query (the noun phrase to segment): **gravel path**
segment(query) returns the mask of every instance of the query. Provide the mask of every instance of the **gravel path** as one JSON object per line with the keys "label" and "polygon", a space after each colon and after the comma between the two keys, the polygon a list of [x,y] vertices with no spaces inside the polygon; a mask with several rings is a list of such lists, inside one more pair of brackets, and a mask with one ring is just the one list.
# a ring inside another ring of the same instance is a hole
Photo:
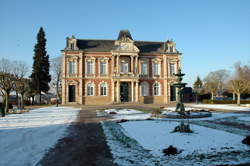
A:
{"label": "gravel path", "polygon": [[69,131],[67,136],[59,140],[55,147],[51,149],[37,165],[42,166],[51,166],[49,165],[58,166],[116,166],[112,162],[112,155],[109,148],[106,143],[105,136],[102,129],[100,122],[102,119],[96,117],[96,112],[90,109],[85,109],[79,112],[78,120],[68,128]]}

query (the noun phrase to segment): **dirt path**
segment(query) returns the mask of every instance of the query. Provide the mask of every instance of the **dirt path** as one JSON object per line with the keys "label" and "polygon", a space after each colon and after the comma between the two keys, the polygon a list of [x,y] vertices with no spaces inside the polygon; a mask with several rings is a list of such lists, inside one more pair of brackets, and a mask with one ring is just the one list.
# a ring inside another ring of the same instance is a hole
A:
{"label": "dirt path", "polygon": [[58,166],[112,166],[116,165],[112,163],[112,156],[106,142],[105,138],[100,122],[100,121],[104,119],[97,118],[94,109],[84,109],[80,111],[77,122],[73,124],[68,128],[69,132],[67,136],[60,140],[58,142],[45,156],[37,165],[46,166],[51,166],[49,165]]}

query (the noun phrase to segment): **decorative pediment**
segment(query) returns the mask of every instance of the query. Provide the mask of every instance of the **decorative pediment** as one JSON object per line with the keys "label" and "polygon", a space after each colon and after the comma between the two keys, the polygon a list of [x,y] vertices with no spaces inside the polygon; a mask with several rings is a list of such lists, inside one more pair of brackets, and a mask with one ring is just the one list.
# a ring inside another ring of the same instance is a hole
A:
{"label": "decorative pediment", "polygon": [[66,82],[70,85],[75,85],[79,84],[79,82],[73,79],[69,80],[66,80]]}
{"label": "decorative pediment", "polygon": [[115,44],[115,49],[112,51],[123,52],[139,52],[139,51],[138,47],[133,44],[135,43],[131,40],[132,39],[126,38],[126,40],[120,41],[116,41]]}

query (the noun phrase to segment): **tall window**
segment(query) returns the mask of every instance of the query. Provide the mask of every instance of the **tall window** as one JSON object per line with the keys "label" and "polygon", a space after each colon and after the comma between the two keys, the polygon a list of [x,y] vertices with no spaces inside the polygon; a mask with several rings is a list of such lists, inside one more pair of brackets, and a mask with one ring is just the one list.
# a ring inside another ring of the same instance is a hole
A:
{"label": "tall window", "polygon": [[93,67],[93,62],[92,61],[88,61],[87,64],[87,74],[89,75],[94,74],[93,69],[94,65]]}
{"label": "tall window", "polygon": [[121,65],[121,72],[124,73],[128,73],[128,62],[122,62]]}
{"label": "tall window", "polygon": [[170,63],[170,75],[176,74],[175,73],[175,64],[174,63]]}
{"label": "tall window", "polygon": [[69,74],[75,74],[75,62],[73,61],[69,61]]}
{"label": "tall window", "polygon": [[160,64],[158,63],[153,63],[153,73],[155,76],[159,76],[160,74]]}
{"label": "tall window", "polygon": [[153,86],[153,87],[154,93],[153,91],[154,96],[160,96],[160,84],[159,83],[155,83]]}
{"label": "tall window", "polygon": [[92,83],[88,83],[87,86],[87,96],[94,96],[94,84]]}
{"label": "tall window", "polygon": [[141,85],[141,96],[148,96],[149,95],[149,91],[148,84],[147,82],[142,82]]}
{"label": "tall window", "polygon": [[101,83],[100,88],[100,95],[103,96],[107,96],[107,84],[105,83]]}
{"label": "tall window", "polygon": [[106,66],[107,68],[107,63],[105,62],[101,62],[100,65],[100,74],[102,75],[106,75],[107,73]]}
{"label": "tall window", "polygon": [[143,75],[147,75],[148,73],[148,67],[147,63],[141,63],[141,74]]}

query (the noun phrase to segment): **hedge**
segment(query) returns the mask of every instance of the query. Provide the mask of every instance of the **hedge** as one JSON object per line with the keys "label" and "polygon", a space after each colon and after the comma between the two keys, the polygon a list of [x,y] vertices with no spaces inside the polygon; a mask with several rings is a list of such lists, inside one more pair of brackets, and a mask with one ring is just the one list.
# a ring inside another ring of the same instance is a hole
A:
{"label": "hedge", "polygon": [[[209,100],[206,99],[202,100],[202,103],[205,104],[237,104],[237,101],[235,100]],[[250,100],[241,100],[240,103],[243,104],[250,104]]]}

